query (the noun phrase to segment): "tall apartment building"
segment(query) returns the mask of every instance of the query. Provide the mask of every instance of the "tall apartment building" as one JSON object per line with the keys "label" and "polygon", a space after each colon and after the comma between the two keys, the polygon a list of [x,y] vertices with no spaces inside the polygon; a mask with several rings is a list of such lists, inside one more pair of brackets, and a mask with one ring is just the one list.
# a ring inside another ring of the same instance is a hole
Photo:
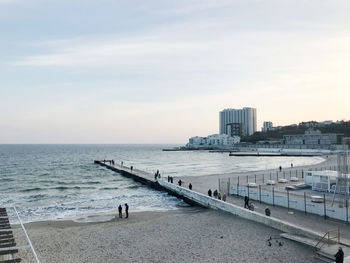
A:
{"label": "tall apartment building", "polygon": [[256,108],[253,108],[245,107],[242,109],[225,109],[219,112],[219,128],[220,134],[228,134],[233,123],[234,124],[236,125],[238,123],[242,124],[243,130],[243,134],[241,135],[252,135],[257,129],[257,115]]}

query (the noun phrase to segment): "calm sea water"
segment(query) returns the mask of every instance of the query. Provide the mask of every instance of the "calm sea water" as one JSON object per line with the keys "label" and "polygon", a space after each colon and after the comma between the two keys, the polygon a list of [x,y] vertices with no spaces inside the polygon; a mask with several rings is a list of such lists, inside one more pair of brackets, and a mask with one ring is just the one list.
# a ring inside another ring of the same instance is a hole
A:
{"label": "calm sea water", "polygon": [[165,145],[0,145],[0,206],[16,206],[25,222],[62,218],[99,212],[115,211],[119,204],[129,203],[131,210],[164,210],[175,209],[185,205],[183,202],[165,193],[155,191],[124,177],[119,174],[94,164],[93,161],[97,159],[113,159],[117,162],[123,161],[125,165],[132,165],[136,168],[145,170],[154,173],[158,168],[163,175],[175,175],[197,176],[232,172],[261,170],[283,166],[311,164],[322,162],[322,157],[272,157],[229,157],[228,154],[197,151],[191,152],[162,152],[163,148],[175,146]]}

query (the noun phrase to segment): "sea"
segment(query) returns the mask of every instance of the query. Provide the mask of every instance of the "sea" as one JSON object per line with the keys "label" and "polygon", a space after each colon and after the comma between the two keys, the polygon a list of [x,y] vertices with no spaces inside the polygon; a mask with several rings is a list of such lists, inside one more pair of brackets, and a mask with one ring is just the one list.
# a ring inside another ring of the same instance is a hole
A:
{"label": "sea", "polygon": [[0,145],[0,207],[16,207],[23,221],[28,222],[73,218],[78,216],[116,211],[119,204],[129,203],[130,210],[139,211],[164,211],[176,209],[186,206],[184,202],[166,193],[154,190],[112,171],[95,164],[94,160],[113,159],[117,164],[123,161],[124,165],[129,166],[152,173],[158,169],[163,176],[200,176],[212,174],[223,174],[233,172],[245,172],[276,168],[280,166],[289,167],[292,162],[294,166],[320,163],[324,160],[320,157],[231,157],[226,153],[211,153],[207,151],[162,151],[162,149],[174,147],[180,145],[53,145]]}

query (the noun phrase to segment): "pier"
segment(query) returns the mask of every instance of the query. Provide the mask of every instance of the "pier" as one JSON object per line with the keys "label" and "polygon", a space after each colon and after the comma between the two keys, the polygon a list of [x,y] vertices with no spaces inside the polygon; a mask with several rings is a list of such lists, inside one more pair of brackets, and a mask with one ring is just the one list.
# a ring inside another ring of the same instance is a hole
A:
{"label": "pier", "polygon": [[[162,178],[155,180],[154,175],[141,170],[117,164],[112,165],[111,161],[95,161],[95,163],[121,174],[136,181],[158,190],[168,192],[169,194],[177,197],[192,205],[196,205],[207,208],[224,211],[233,215],[262,224],[282,232],[281,237],[289,239],[303,244],[312,247],[318,255],[324,258],[332,259],[339,245],[343,246],[345,256],[350,256],[350,240],[340,237],[341,233],[338,229],[338,241],[324,239],[325,232],[316,231],[298,224],[299,220],[282,220],[271,216],[266,216],[262,213],[251,211],[231,202],[230,197],[227,198],[227,202],[206,195],[204,190],[197,191],[191,190],[185,187],[178,186],[174,181],[173,185]],[[316,222],[329,230],[334,228],[334,224],[328,221],[318,221]],[[314,217],[308,218],[303,216],[302,221],[312,221]],[[322,248],[318,248],[320,241],[322,246],[328,244]]]}

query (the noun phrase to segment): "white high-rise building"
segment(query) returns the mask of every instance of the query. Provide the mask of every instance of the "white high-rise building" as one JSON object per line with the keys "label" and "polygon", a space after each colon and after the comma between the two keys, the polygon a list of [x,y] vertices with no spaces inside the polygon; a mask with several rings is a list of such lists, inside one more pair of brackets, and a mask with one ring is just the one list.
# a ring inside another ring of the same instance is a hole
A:
{"label": "white high-rise building", "polygon": [[245,107],[242,109],[226,109],[222,110],[219,114],[219,130],[220,134],[228,134],[227,124],[237,123],[242,124],[243,131],[243,135],[251,135],[255,132],[257,131],[257,115],[256,108],[253,108]]}

